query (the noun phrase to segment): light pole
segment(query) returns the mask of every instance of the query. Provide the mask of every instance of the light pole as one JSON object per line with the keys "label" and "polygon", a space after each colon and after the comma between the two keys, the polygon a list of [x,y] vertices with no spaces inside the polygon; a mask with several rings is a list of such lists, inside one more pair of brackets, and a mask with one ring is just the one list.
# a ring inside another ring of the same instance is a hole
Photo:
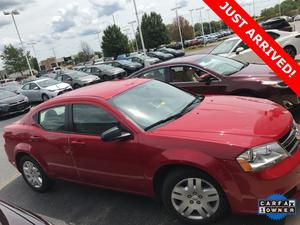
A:
{"label": "light pole", "polygon": [[41,69],[38,58],[37,57],[37,56],[34,45],[35,45],[37,44],[33,42],[31,43],[26,43],[32,47],[33,52],[38,64],[38,68],[40,72],[41,70]]}
{"label": "light pole", "polygon": [[200,16],[200,20],[202,32],[202,36],[206,35],[204,33],[204,28],[202,14],[202,9],[204,9],[204,7],[201,7],[195,10],[199,10]]}
{"label": "light pole", "polygon": [[209,8],[207,9],[206,10],[208,14],[208,20],[210,32],[210,34],[212,34],[212,30],[210,16],[210,9]]}
{"label": "light pole", "polygon": [[54,48],[52,48],[52,51],[55,59],[56,67],[58,67],[57,58],[56,57],[56,53]]}
{"label": "light pole", "polygon": [[101,31],[97,31],[99,32],[96,32],[96,34],[98,38],[99,43],[100,53],[102,51],[101,42],[101,40],[100,35]]}
{"label": "light pole", "polygon": [[193,29],[194,39],[196,37],[195,30],[193,17],[193,13],[194,9],[191,9],[189,10],[191,14],[191,20]]}
{"label": "light pole", "polygon": [[127,37],[128,37],[128,39],[130,42],[130,50],[131,48],[133,53],[135,51],[133,41],[131,35],[131,29],[130,28],[126,28],[122,30],[124,31],[122,32],[125,32]]}
{"label": "light pole", "polygon": [[253,16],[254,20],[256,16],[255,14],[256,14],[255,10],[256,12],[255,5],[255,0],[253,0]]}
{"label": "light pole", "polygon": [[31,66],[29,60],[27,56],[26,49],[25,50],[24,45],[19,32],[14,16],[15,15],[19,15],[19,12],[16,10],[14,10],[10,12],[4,12],[4,15],[7,16],[11,15],[15,26],[15,28],[17,32],[20,42],[22,48],[24,52],[26,60],[31,76],[33,77],[33,74]]}
{"label": "light pole", "polygon": [[116,23],[115,18],[113,13],[112,16],[114,25],[116,25]]}
{"label": "light pole", "polygon": [[139,49],[137,39],[135,33],[134,24],[137,22],[135,21],[130,21],[132,22],[127,23],[131,25],[134,38],[136,46],[137,53],[138,51],[139,53]]}
{"label": "light pole", "polygon": [[281,16],[281,0],[279,0],[279,16]]}
{"label": "light pole", "polygon": [[137,9],[136,2],[137,1],[133,0],[135,10],[136,18],[138,26],[140,37],[143,50],[144,55],[146,56],[146,50],[143,37],[141,26],[138,13]]}
{"label": "light pole", "polygon": [[182,8],[180,7],[175,7],[177,8],[173,8],[172,11],[175,11],[176,15],[177,22],[179,31],[180,38],[182,46],[182,50],[184,50],[184,44],[182,35],[181,28],[180,20],[178,14],[178,9]]}

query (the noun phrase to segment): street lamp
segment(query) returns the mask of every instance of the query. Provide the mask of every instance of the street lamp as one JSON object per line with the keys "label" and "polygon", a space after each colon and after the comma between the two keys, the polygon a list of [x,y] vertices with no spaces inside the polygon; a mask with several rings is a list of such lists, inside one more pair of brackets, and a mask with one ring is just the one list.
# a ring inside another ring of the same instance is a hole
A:
{"label": "street lamp", "polygon": [[196,37],[195,30],[193,17],[193,13],[194,9],[191,9],[189,10],[191,14],[191,20],[193,29],[194,39]]}
{"label": "street lamp", "polygon": [[281,16],[281,0],[279,0],[279,16]]}
{"label": "street lamp", "polygon": [[182,8],[181,7],[177,7],[170,10],[175,11],[176,15],[177,22],[179,31],[180,38],[182,46],[182,50],[184,50],[184,44],[182,35],[181,28],[180,20],[178,14],[178,9]]}
{"label": "street lamp", "polygon": [[255,5],[255,0],[253,0],[253,16],[254,20],[256,16],[255,14],[256,14],[255,10],[256,12]]}
{"label": "street lamp", "polygon": [[6,16],[7,16],[11,15],[14,23],[15,27],[16,30],[20,41],[21,46],[25,54],[26,61],[31,75],[33,78],[33,74],[31,66],[29,60],[27,56],[26,50],[25,48],[19,32],[14,16],[17,15],[19,15],[19,12],[17,10],[13,10],[10,12],[8,12],[6,11],[2,13]]}
{"label": "street lamp", "polygon": [[100,53],[102,51],[101,42],[101,40],[100,35],[101,31],[99,31],[95,33],[97,35],[99,43]]}
{"label": "street lamp", "polygon": [[32,47],[33,52],[38,64],[38,68],[40,72],[41,70],[41,69],[38,58],[37,57],[37,56],[34,45],[35,45],[37,44],[33,42],[31,43],[26,43]]}
{"label": "street lamp", "polygon": [[202,32],[203,37],[204,35],[204,28],[202,14],[202,9],[204,9],[204,7],[201,7],[195,10],[199,10],[200,16],[200,20]]}
{"label": "street lamp", "polygon": [[137,40],[135,34],[134,23],[135,25],[136,21],[130,21],[132,22],[127,23],[131,25],[134,38],[136,46],[137,53],[138,51],[139,53],[139,49]]}
{"label": "street lamp", "polygon": [[53,53],[53,55],[55,59],[56,67],[58,67],[58,64],[56,54],[54,47],[52,48],[51,49]]}
{"label": "street lamp", "polygon": [[144,55],[146,56],[146,50],[143,37],[141,26],[138,13],[137,9],[136,2],[137,1],[133,0],[135,10],[136,18],[138,26],[140,37],[143,50]]}
{"label": "street lamp", "polygon": [[123,33],[124,31],[128,37],[128,38],[130,42],[130,50],[131,48],[133,53],[135,51],[133,41],[131,34],[131,29],[130,28],[127,28],[123,29]]}
{"label": "street lamp", "polygon": [[207,9],[206,10],[208,14],[208,20],[210,32],[211,35],[212,33],[211,21],[210,16],[210,9],[209,8]]}

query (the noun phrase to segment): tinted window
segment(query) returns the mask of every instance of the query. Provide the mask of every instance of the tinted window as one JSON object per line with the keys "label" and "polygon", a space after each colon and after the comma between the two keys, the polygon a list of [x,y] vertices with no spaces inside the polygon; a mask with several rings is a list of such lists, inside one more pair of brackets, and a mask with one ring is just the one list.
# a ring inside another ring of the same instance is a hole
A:
{"label": "tinted window", "polygon": [[277,39],[281,36],[279,34],[272,32],[267,32],[275,41]]}
{"label": "tinted window", "polygon": [[65,106],[60,106],[58,107],[54,107],[40,112],[39,115],[39,124],[45,129],[50,131],[54,131],[58,132],[67,130],[66,129],[65,124]]}
{"label": "tinted window", "polygon": [[171,67],[170,69],[171,79],[172,82],[197,82],[198,77],[201,75],[201,72],[198,70],[194,68],[187,66],[179,66],[175,67]]}
{"label": "tinted window", "polygon": [[166,79],[167,74],[167,70],[166,68],[162,68],[160,69],[154,70],[147,72],[142,75],[142,77],[155,79],[161,81],[165,82],[169,79]]}
{"label": "tinted window", "polygon": [[30,83],[30,90],[37,90],[40,88],[34,83]]}
{"label": "tinted window", "polygon": [[75,132],[85,134],[100,135],[104,132],[113,127],[117,124],[117,122],[111,115],[101,108],[97,107],[97,106],[81,104],[75,104],[77,105],[73,105],[73,122],[74,130]]}
{"label": "tinted window", "polygon": [[23,86],[22,89],[25,90],[29,90],[29,86],[31,85],[27,84]]}

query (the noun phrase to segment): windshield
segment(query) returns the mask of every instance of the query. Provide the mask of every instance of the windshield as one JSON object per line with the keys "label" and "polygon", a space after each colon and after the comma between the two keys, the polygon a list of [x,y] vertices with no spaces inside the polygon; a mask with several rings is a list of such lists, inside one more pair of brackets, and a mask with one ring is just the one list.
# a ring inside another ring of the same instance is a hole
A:
{"label": "windshield", "polygon": [[56,80],[52,79],[45,79],[47,80],[36,81],[36,82],[40,87],[44,88],[54,85],[59,84],[60,82]]}
{"label": "windshield", "polygon": [[238,61],[237,61],[227,58],[214,55],[210,55],[201,58],[195,62],[199,64],[199,65],[205,68],[219,74],[224,75],[226,76],[231,75],[243,69],[247,64],[242,63]]}
{"label": "windshield", "polygon": [[16,94],[12,92],[6,91],[0,91],[0,100],[1,100],[12,97],[16,96]]}
{"label": "windshield", "polygon": [[179,89],[165,83],[156,80],[152,80],[130,90],[111,99],[110,103],[116,107],[127,116],[131,119],[142,128],[145,129],[158,122],[176,114],[181,112],[185,107],[196,99],[193,95],[187,93]]}
{"label": "windshield", "polygon": [[126,60],[121,60],[117,62],[121,63],[120,64],[129,66],[133,66],[135,64],[131,62]]}
{"label": "windshield", "polygon": [[236,40],[234,40],[226,41],[217,46],[216,48],[212,50],[211,54],[223,54],[231,52],[232,50],[240,40],[238,39]]}

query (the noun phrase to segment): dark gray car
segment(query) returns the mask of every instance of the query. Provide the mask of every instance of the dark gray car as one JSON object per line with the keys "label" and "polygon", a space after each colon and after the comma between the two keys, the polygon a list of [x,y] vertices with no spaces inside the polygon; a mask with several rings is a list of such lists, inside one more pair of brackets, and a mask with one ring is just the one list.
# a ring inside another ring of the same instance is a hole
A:
{"label": "dark gray car", "polygon": [[59,74],[56,76],[55,80],[70,84],[74,89],[93,84],[98,83],[100,82],[100,78],[98,76],[92,75],[79,71],[71,70],[67,70],[69,71],[63,71]]}
{"label": "dark gray car", "polygon": [[120,79],[124,77],[126,77],[127,74],[125,70],[124,69],[111,66],[110,65],[100,64],[101,65],[88,66],[81,69],[83,72],[94,75],[98,76],[100,79],[104,81],[116,79],[116,78]]}
{"label": "dark gray car", "polygon": [[1,117],[13,114],[20,113],[27,111],[29,111],[30,107],[31,107],[29,102],[28,98],[23,95],[12,92],[0,90],[0,117]]}

